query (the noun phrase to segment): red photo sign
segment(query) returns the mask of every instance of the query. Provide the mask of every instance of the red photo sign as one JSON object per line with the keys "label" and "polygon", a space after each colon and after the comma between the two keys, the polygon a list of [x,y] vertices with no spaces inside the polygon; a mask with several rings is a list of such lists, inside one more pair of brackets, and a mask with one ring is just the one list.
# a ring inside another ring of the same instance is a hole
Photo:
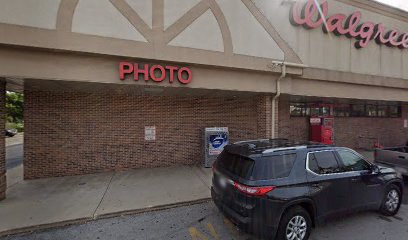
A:
{"label": "red photo sign", "polygon": [[132,74],[135,81],[139,80],[140,75],[142,75],[144,80],[147,81],[151,80],[155,82],[161,82],[165,80],[168,75],[169,82],[172,83],[177,79],[180,83],[185,84],[189,84],[192,80],[192,73],[190,69],[186,67],[182,67],[180,68],[175,66],[167,65],[164,66],[160,65],[154,65],[150,66],[149,64],[143,64],[124,62],[120,62],[119,67],[120,80],[125,80],[127,75]]}
{"label": "red photo sign", "polygon": [[329,7],[328,2],[324,1],[321,5],[316,4],[317,1],[309,0],[305,3],[300,1],[293,5],[290,15],[292,25],[298,26],[302,26],[308,29],[314,29],[322,26],[324,32],[327,33],[331,32],[338,36],[344,35],[350,38],[354,38],[357,40],[355,44],[355,48],[362,48],[367,47],[369,43],[373,40],[378,44],[382,44],[391,47],[398,47],[402,49],[408,49],[408,33],[401,33],[397,30],[387,30],[382,23],[376,24],[372,22],[361,22],[362,14],[360,11],[356,11],[352,14],[348,16],[344,14],[336,14],[328,17]]}

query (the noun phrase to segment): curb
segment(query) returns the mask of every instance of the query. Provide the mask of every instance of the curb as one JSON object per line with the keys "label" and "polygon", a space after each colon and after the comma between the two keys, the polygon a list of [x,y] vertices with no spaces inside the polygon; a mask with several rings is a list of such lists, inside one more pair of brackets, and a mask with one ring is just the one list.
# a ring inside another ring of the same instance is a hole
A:
{"label": "curb", "polygon": [[12,235],[28,233],[36,232],[46,230],[62,227],[78,224],[83,224],[89,222],[105,219],[136,214],[141,214],[143,213],[159,211],[178,207],[189,206],[209,202],[212,198],[205,198],[191,201],[181,202],[152,207],[148,208],[129,210],[103,214],[99,215],[95,215],[94,217],[88,217],[76,219],[44,224],[37,225],[20,228],[13,229],[0,232],[0,237],[4,237]]}
{"label": "curb", "polygon": [[204,199],[195,200],[191,201],[181,202],[152,207],[148,208],[121,211],[113,213],[108,213],[99,215],[95,215],[94,220],[97,220],[111,218],[121,216],[131,215],[135,214],[139,214],[164,210],[179,207],[189,206],[203,203],[208,202],[212,199],[210,198],[202,198]]}
{"label": "curb", "polygon": [[91,218],[78,218],[80,219],[76,219],[63,221],[51,223],[37,225],[19,228],[8,230],[1,232],[0,233],[0,237],[4,237],[17,234],[28,233],[42,230],[55,228],[72,225],[85,223],[94,220]]}
{"label": "curb", "polygon": [[7,147],[5,148],[14,146],[19,145],[23,145],[23,143],[12,143],[14,144],[11,144],[4,146]]}

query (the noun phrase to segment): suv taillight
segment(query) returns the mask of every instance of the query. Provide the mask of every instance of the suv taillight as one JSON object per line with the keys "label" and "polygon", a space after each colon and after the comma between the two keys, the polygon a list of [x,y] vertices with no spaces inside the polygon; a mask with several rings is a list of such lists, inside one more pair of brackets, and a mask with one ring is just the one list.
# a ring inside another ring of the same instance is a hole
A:
{"label": "suv taillight", "polygon": [[241,192],[252,196],[264,196],[269,192],[275,189],[277,187],[273,186],[254,187],[251,187],[247,186],[234,182],[234,187]]}

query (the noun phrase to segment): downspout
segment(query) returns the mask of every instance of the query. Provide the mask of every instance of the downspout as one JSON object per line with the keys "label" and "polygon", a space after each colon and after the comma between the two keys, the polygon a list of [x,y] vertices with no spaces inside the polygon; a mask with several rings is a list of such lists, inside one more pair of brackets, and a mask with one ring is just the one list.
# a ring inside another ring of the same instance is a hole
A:
{"label": "downspout", "polygon": [[302,68],[306,68],[308,66],[307,65],[295,63],[281,62],[277,61],[273,61],[272,64],[272,68],[274,68],[278,66],[281,66],[281,74],[277,80],[276,83],[276,94],[272,99],[272,117],[272,124],[271,128],[272,134],[271,132],[272,139],[273,139],[278,137],[275,130],[276,130],[276,120],[277,122],[276,115],[276,105],[279,98],[281,94],[281,80],[285,78],[287,73],[287,66],[292,67]]}
{"label": "downspout", "polygon": [[281,94],[280,81],[284,78],[286,77],[286,65],[284,62],[281,66],[282,69],[281,74],[277,80],[276,83],[276,94],[272,99],[272,129],[271,127],[272,135],[272,139],[276,138],[275,130],[276,122],[276,103]]}

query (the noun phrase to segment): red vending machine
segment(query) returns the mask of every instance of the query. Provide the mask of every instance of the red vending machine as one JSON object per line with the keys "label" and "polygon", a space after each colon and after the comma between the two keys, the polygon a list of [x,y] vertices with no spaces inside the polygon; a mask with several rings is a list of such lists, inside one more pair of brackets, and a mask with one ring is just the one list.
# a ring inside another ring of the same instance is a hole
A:
{"label": "red vending machine", "polygon": [[310,140],[312,141],[330,145],[334,144],[334,124],[333,109],[333,105],[327,104],[320,104],[312,107],[311,112],[310,124],[311,128]]}

